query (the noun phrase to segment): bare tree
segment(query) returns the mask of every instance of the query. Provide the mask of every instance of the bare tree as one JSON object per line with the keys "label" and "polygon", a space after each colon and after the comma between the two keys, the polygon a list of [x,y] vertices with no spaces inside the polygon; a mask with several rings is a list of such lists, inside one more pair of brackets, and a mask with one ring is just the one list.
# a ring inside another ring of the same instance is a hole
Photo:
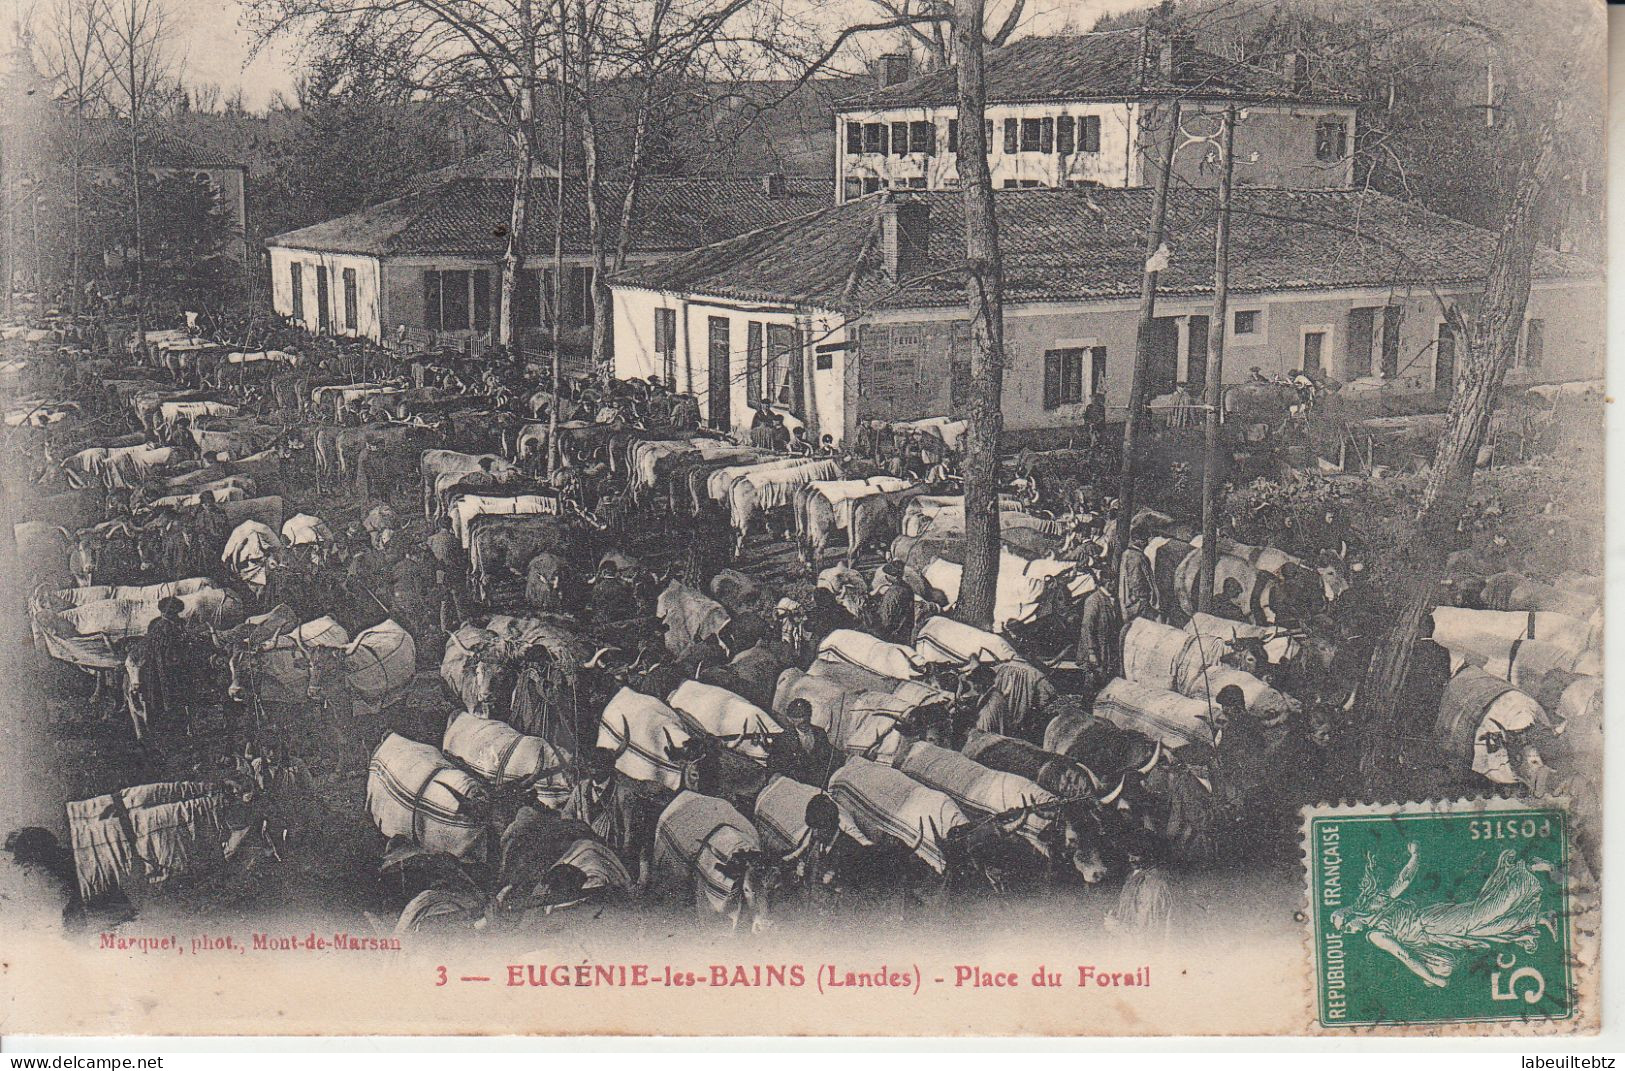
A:
{"label": "bare tree", "polygon": [[[950,0],[870,0],[874,5],[905,29],[922,54],[921,69],[928,73],[954,67],[956,42],[950,28],[954,12]],[[983,37],[987,45],[996,48],[1007,43],[1020,25],[1026,8],[1026,0],[1014,0],[997,30]]]}
{"label": "bare tree", "polygon": [[145,255],[142,213],[142,138],[144,127],[166,99],[173,82],[176,63],[170,13],[163,0],[100,0],[95,12],[94,39],[98,55],[107,72],[102,95],[110,111],[124,122],[128,137],[134,266],[135,333],[141,340],[145,327]]}
{"label": "bare tree", "polygon": [[86,115],[103,97],[110,74],[97,49],[98,0],[60,0],[49,8],[41,22],[38,40],[43,72],[58,88],[58,94],[70,111],[60,142],[70,174],[70,249],[71,281],[70,310],[78,313],[83,292],[83,266],[81,258],[83,223],[83,175],[88,133]]}
{"label": "bare tree", "polygon": [[261,45],[277,37],[304,32],[327,49],[341,53],[383,50],[395,56],[394,74],[413,92],[426,98],[449,97],[463,101],[475,114],[502,132],[512,151],[514,180],[501,279],[497,337],[503,345],[514,345],[514,296],[525,262],[532,175],[537,157],[535,107],[541,72],[550,60],[548,46],[563,12],[529,0],[489,0],[479,3],[454,3],[447,0],[249,0],[248,21]]}

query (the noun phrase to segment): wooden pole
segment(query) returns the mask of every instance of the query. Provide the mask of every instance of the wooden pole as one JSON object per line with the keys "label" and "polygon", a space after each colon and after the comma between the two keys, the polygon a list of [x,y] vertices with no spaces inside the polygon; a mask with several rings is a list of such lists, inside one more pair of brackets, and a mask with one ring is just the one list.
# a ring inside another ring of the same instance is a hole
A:
{"label": "wooden pole", "polygon": [[1134,362],[1124,435],[1119,486],[1119,513],[1111,552],[1117,573],[1121,576],[1122,556],[1129,543],[1129,530],[1135,507],[1136,452],[1139,428],[1146,405],[1146,372],[1160,269],[1153,267],[1163,242],[1167,204],[1174,155],[1178,144],[1181,110],[1178,99],[1171,102],[1147,234]]}
{"label": "wooden pole", "polygon": [[549,410],[548,472],[551,477],[558,469],[561,459],[558,441],[558,415],[561,402],[562,361],[561,357],[563,282],[564,263],[563,250],[566,156],[568,145],[568,108],[567,85],[568,46],[566,26],[567,14],[564,0],[559,0],[558,13],[559,52],[557,78],[558,139],[557,146],[553,263],[553,306],[551,320],[552,361],[551,372],[551,402]]}
{"label": "wooden pole", "polygon": [[1202,502],[1203,546],[1197,593],[1198,608],[1205,613],[1212,613],[1213,592],[1218,556],[1218,517],[1220,484],[1222,477],[1220,461],[1220,429],[1223,395],[1223,354],[1228,314],[1229,237],[1233,179],[1233,148],[1237,110],[1233,105],[1225,109],[1221,134],[1222,157],[1215,236],[1214,301],[1209,323],[1208,352],[1205,376],[1205,439]]}

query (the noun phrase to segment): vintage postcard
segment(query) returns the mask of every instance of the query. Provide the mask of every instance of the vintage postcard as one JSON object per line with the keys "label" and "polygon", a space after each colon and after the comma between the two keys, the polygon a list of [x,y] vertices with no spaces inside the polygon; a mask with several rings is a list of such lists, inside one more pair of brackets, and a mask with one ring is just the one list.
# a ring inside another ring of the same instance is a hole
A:
{"label": "vintage postcard", "polygon": [[1607,20],[1590,0],[487,0],[16,0],[0,33],[0,1034],[1313,1036],[1575,1037],[1601,1030]]}

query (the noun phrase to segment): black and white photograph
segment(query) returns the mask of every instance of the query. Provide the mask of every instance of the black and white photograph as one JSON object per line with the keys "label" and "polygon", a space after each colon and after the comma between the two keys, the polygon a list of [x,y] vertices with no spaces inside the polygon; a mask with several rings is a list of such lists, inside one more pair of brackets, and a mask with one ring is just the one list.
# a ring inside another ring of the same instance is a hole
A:
{"label": "black and white photograph", "polygon": [[982,1036],[1584,1037],[1603,1029],[1602,997],[1608,15],[1592,0],[42,0],[38,0],[4,0],[0,42],[0,1035]]}

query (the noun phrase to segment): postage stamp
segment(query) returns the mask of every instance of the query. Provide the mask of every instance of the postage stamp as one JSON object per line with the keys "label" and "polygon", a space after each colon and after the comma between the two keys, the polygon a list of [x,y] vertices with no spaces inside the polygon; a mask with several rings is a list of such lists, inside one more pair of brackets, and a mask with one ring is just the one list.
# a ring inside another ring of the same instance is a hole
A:
{"label": "postage stamp", "polygon": [[1569,1020],[1576,1014],[1571,897],[1568,809],[1559,800],[1478,800],[1305,808],[1304,832],[1317,1018],[1322,1027]]}

